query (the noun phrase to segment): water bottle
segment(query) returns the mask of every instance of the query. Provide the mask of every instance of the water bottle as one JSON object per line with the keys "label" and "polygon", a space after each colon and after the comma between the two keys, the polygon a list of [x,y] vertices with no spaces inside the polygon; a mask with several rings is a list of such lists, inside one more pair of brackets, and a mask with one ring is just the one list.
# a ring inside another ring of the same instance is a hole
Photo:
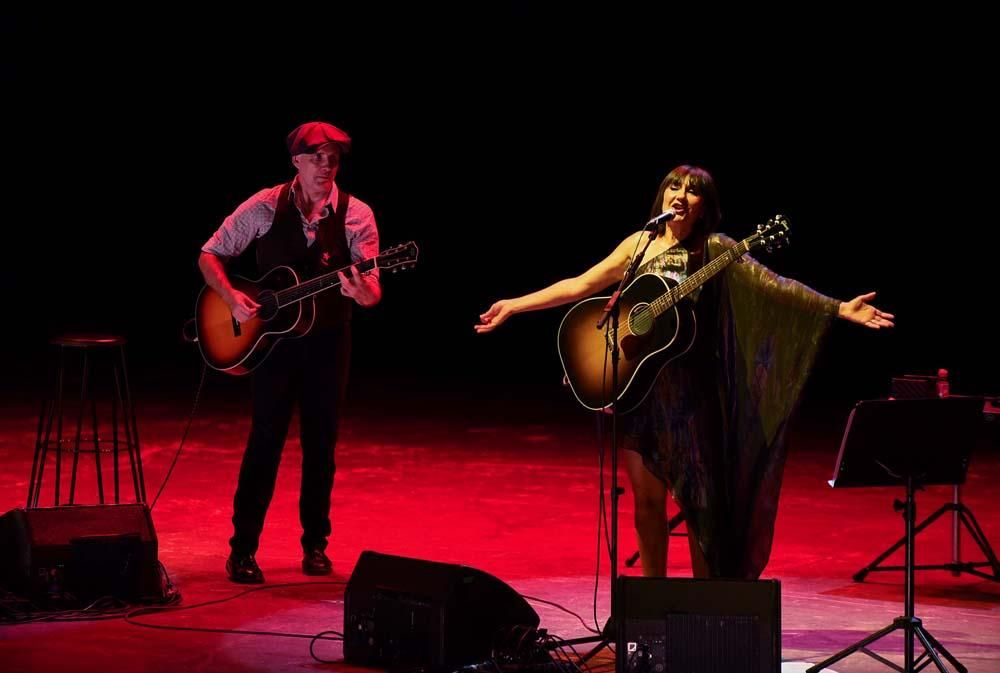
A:
{"label": "water bottle", "polygon": [[944,398],[949,396],[948,369],[940,368],[937,373],[937,394],[939,398]]}

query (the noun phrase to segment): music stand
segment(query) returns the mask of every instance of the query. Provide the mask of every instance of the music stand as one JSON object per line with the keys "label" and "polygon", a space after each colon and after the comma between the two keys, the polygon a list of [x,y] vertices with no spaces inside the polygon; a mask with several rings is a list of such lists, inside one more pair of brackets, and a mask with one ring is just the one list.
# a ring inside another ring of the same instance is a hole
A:
{"label": "music stand", "polygon": [[[939,654],[949,661],[960,673],[967,673],[967,669],[928,632],[914,613],[914,525],[916,518],[915,489],[926,485],[955,484],[964,481],[982,405],[977,398],[943,398],[939,399],[879,400],[858,402],[850,414],[841,443],[833,477],[829,482],[833,488],[906,485],[906,501],[894,501],[894,510],[902,512],[905,525],[905,614],[895,619],[891,624],[808,669],[806,673],[815,673],[855,652],[860,651],[902,673],[914,673],[933,662],[941,673],[948,673]],[[870,651],[867,646],[898,629],[904,630],[904,668]],[[914,635],[924,647],[924,653],[914,661]]]}
{"label": "music stand", "polygon": [[[942,516],[951,512],[952,561],[948,563],[915,565],[913,570],[950,570],[954,576],[967,573],[992,581],[1000,581],[1000,563],[987,538],[970,508],[962,502],[961,495],[962,484],[956,482],[952,487],[952,501],[945,503],[914,528],[914,535],[918,535]],[[892,393],[894,398],[910,397],[931,398],[936,396],[934,388],[937,378],[928,377],[923,389],[914,389],[915,376],[893,379]],[[881,566],[883,562],[906,543],[903,536],[870,563],[853,575],[854,581],[863,582],[869,572],[905,570],[903,566]],[[972,540],[984,555],[985,561],[962,561],[961,538],[962,525],[964,526]],[[973,396],[981,405],[985,406],[985,398]],[[992,573],[983,572],[979,567],[988,567]]]}

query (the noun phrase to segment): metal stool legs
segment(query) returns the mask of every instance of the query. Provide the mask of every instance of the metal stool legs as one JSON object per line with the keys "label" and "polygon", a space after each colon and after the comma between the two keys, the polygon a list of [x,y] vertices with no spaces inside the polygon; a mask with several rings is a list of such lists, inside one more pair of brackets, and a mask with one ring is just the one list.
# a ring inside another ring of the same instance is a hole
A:
{"label": "metal stool legs", "polygon": [[[63,335],[50,341],[59,351],[53,396],[42,403],[38,421],[35,452],[27,496],[27,507],[38,507],[49,453],[54,451],[55,471],[53,489],[53,506],[76,504],[80,453],[93,452],[98,501],[101,505],[107,502],[101,453],[109,452],[112,465],[113,503],[121,504],[121,492],[119,472],[120,451],[123,447],[128,458],[135,502],[145,502],[146,498],[135,412],[130,393],[124,351],[125,338],[103,335]],[[80,356],[79,398],[75,416],[76,424],[72,437],[64,437],[63,426],[68,384],[67,358],[69,352],[78,352]],[[102,437],[98,411],[98,377],[102,365],[110,367],[107,400],[110,404],[111,438]],[[72,452],[68,502],[62,503],[63,451]],[[84,425],[89,425],[89,437],[84,434]]]}

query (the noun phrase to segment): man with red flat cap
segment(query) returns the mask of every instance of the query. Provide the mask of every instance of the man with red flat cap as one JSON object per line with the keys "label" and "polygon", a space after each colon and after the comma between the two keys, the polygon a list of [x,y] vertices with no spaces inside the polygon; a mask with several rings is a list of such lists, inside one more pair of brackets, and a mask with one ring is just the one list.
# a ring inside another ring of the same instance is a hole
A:
{"label": "man with red flat cap", "polygon": [[[265,578],[255,559],[266,513],[274,491],[279,463],[294,405],[299,404],[302,474],[299,509],[302,528],[303,570],[308,575],[329,575],[333,569],[325,550],[331,530],[329,511],[335,470],[334,451],[350,359],[350,325],[353,303],[367,308],[380,302],[381,290],[377,269],[362,275],[352,265],[350,275],[340,273],[340,295],[333,290],[315,295],[316,315],[312,329],[302,338],[281,340],[252,374],[252,424],[240,471],[234,502],[233,532],[226,569],[230,581],[261,584]],[[260,305],[231,285],[225,267],[226,261],[242,253],[255,241],[258,274],[262,275],[278,265],[290,266],[304,279],[378,255],[379,239],[371,207],[339,188],[335,181],[342,157],[350,150],[351,140],[344,131],[328,123],[316,121],[300,125],[287,136],[287,145],[296,174],[290,182],[262,190],[237,207],[202,248],[198,263],[207,283],[226,300],[236,320],[242,322],[256,315]]]}

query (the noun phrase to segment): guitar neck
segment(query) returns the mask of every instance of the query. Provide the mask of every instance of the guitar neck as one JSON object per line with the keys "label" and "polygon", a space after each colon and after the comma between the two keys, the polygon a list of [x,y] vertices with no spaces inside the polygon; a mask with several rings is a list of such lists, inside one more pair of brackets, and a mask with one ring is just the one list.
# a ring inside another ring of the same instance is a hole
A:
{"label": "guitar neck", "polygon": [[356,267],[361,274],[375,268],[377,258],[368,259],[334,270],[288,288],[278,291],[275,295],[277,299],[279,308],[302,300],[323,291],[340,285],[339,272],[349,273],[351,266]]}
{"label": "guitar neck", "polygon": [[748,252],[750,247],[748,238],[728,249],[719,256],[677,285],[650,303],[655,316],[658,316],[675,305],[680,301]]}

